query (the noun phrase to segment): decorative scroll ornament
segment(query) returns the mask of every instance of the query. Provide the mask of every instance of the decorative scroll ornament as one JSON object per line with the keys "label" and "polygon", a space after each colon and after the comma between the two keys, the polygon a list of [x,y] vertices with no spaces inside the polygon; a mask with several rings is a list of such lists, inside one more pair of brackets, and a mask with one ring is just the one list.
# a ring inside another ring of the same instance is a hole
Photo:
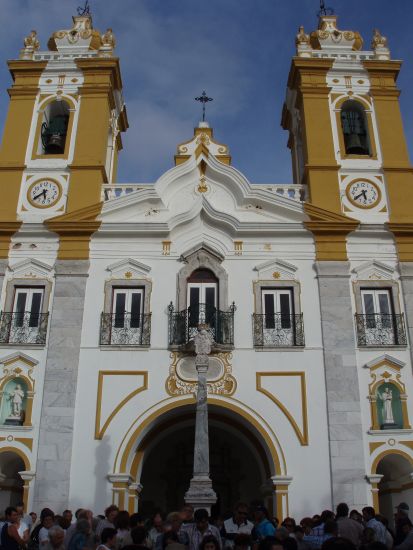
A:
{"label": "decorative scroll ornament", "polygon": [[89,13],[84,15],[73,16],[73,25],[72,29],[55,31],[48,42],[48,46],[49,50],[62,52],[75,50],[78,51],[98,50],[101,46],[102,43],[99,31],[93,29],[92,18]]}
{"label": "decorative scroll ornament", "polygon": [[[166,381],[166,390],[169,395],[176,396],[190,394],[195,394],[197,390],[197,384],[195,362],[193,366],[193,372],[190,377],[184,372],[183,361],[189,356],[174,351],[170,356],[172,361],[169,370],[169,375]],[[219,377],[207,381],[207,390],[208,394],[212,394],[225,395],[229,396],[234,394],[237,385],[236,380],[232,375],[232,366],[230,362],[232,358],[232,354],[227,352],[221,353],[210,355],[210,372],[211,370],[211,358],[213,363],[212,367],[219,365],[221,368]]]}
{"label": "decorative scroll ornament", "polygon": [[312,48],[319,50],[331,49],[350,50],[361,50],[363,45],[363,40],[361,36],[358,32],[350,31],[342,31],[337,28],[337,16],[331,15],[325,15],[321,16],[318,30],[311,33],[310,40]]}
{"label": "decorative scroll ornament", "polygon": [[40,49],[40,44],[38,39],[36,30],[32,30],[29,35],[24,38],[24,47],[20,53],[20,59],[32,59],[35,52]]}
{"label": "decorative scroll ornament", "polygon": [[101,34],[101,46],[99,50],[99,56],[103,57],[107,56],[108,58],[112,53],[116,45],[116,41],[113,32],[111,28],[108,28],[105,33]]}

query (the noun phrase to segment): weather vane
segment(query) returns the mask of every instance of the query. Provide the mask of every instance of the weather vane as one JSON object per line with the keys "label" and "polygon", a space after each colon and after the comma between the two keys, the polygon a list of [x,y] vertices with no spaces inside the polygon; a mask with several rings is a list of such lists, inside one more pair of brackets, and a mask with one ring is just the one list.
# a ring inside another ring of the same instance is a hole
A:
{"label": "weather vane", "polygon": [[321,16],[329,16],[334,14],[334,10],[332,8],[328,7],[325,6],[325,0],[320,0],[320,10],[317,15],[320,17]]}
{"label": "weather vane", "polygon": [[79,16],[86,16],[91,15],[90,11],[89,0],[85,0],[85,4],[83,7],[81,6],[77,8],[77,12]]}
{"label": "weather vane", "polygon": [[205,118],[206,104],[214,99],[207,96],[205,91],[203,91],[201,96],[195,98],[195,100],[201,102],[203,107],[202,108],[203,115],[202,116],[202,121],[205,122]]}

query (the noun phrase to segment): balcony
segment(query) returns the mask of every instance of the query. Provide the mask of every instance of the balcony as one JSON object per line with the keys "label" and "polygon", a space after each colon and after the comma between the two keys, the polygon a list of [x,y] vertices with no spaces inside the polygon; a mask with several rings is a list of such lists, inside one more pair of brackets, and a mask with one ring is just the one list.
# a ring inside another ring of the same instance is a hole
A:
{"label": "balcony", "polygon": [[407,345],[406,335],[403,314],[356,314],[355,317],[357,333],[357,341],[359,347],[372,346],[380,347],[385,346],[403,346]]}
{"label": "balcony", "polygon": [[213,339],[216,346],[232,349],[234,344],[234,313],[236,308],[234,303],[227,311],[222,311],[206,304],[197,304],[181,311],[175,311],[172,303],[168,306],[169,312],[169,347],[186,346],[194,337],[197,333],[199,324],[204,323],[209,325],[209,332]]}
{"label": "balcony", "polygon": [[294,347],[301,347],[305,346],[304,333],[303,318],[302,314],[294,315],[287,315],[279,313],[273,314],[253,314],[253,333],[254,347],[259,348]]}
{"label": "balcony", "polygon": [[100,346],[120,346],[149,347],[151,334],[151,313],[137,315],[129,313],[101,313]]}
{"label": "balcony", "polygon": [[17,312],[2,312],[0,315],[0,344],[20,344],[45,345],[46,341],[48,321],[49,313]]}

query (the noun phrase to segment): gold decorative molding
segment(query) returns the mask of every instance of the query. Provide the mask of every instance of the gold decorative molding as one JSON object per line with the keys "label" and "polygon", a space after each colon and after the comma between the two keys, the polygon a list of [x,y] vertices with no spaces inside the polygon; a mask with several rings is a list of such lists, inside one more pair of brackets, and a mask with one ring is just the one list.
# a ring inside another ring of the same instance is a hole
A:
{"label": "gold decorative molding", "polygon": [[[231,396],[235,393],[237,385],[236,379],[232,375],[232,363],[231,365],[232,355],[229,351],[211,355],[222,364],[222,376],[218,379],[207,383],[207,394],[214,394]],[[196,394],[197,388],[197,380],[190,381],[184,379],[179,375],[178,364],[182,359],[189,355],[179,352],[173,352],[170,354],[171,364],[169,368],[169,375],[166,381],[165,385],[167,393],[171,396],[176,396],[190,394]]]}
{"label": "gold decorative molding", "polygon": [[[148,371],[99,371],[98,385],[96,409],[95,432],[95,439],[102,439],[103,436],[111,422],[121,409],[134,397],[143,391],[147,390],[148,386]],[[143,376],[143,384],[128,394],[112,411],[102,426],[101,425],[102,402],[103,384],[104,378],[107,376],[133,376],[131,375]]]}
{"label": "gold decorative molding", "polygon": [[[306,389],[305,372],[297,372],[291,371],[289,372],[256,372],[256,390],[265,395],[280,409],[292,426],[302,446],[307,446],[309,443],[308,430],[307,400]],[[303,430],[301,430],[291,413],[288,410],[279,400],[276,396],[266,389],[262,387],[262,378],[266,377],[297,377],[300,379],[301,395],[302,417],[302,422]]]}
{"label": "gold decorative molding", "polygon": [[370,442],[369,445],[370,456],[374,451],[381,446],[385,445],[387,443],[383,442]]}

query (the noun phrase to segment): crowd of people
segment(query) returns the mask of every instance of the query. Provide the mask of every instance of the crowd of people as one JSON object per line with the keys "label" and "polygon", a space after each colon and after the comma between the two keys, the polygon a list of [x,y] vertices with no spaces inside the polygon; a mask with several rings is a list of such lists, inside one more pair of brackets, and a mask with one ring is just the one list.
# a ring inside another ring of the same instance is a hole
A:
{"label": "crowd of people", "polygon": [[43,509],[38,518],[36,513],[25,514],[23,503],[7,508],[0,529],[0,550],[319,550],[413,550],[413,525],[409,518],[409,505],[401,502],[397,507],[394,517],[394,530],[390,527],[386,518],[376,513],[372,507],[363,507],[361,514],[356,510],[351,510],[344,502],[338,505],[336,511],[326,510],[319,515],[304,518],[297,522],[293,517],[286,517],[281,522],[276,518],[270,518],[266,508],[260,503],[249,504],[238,502],[231,514],[211,520],[206,509],[195,510],[188,504],[180,510],[164,515],[159,509],[147,520],[138,513],[130,514],[126,511],[120,511],[116,505],[109,506],[103,515],[96,516],[88,509],[78,509],[74,516],[69,509],[57,516],[50,508]]}

